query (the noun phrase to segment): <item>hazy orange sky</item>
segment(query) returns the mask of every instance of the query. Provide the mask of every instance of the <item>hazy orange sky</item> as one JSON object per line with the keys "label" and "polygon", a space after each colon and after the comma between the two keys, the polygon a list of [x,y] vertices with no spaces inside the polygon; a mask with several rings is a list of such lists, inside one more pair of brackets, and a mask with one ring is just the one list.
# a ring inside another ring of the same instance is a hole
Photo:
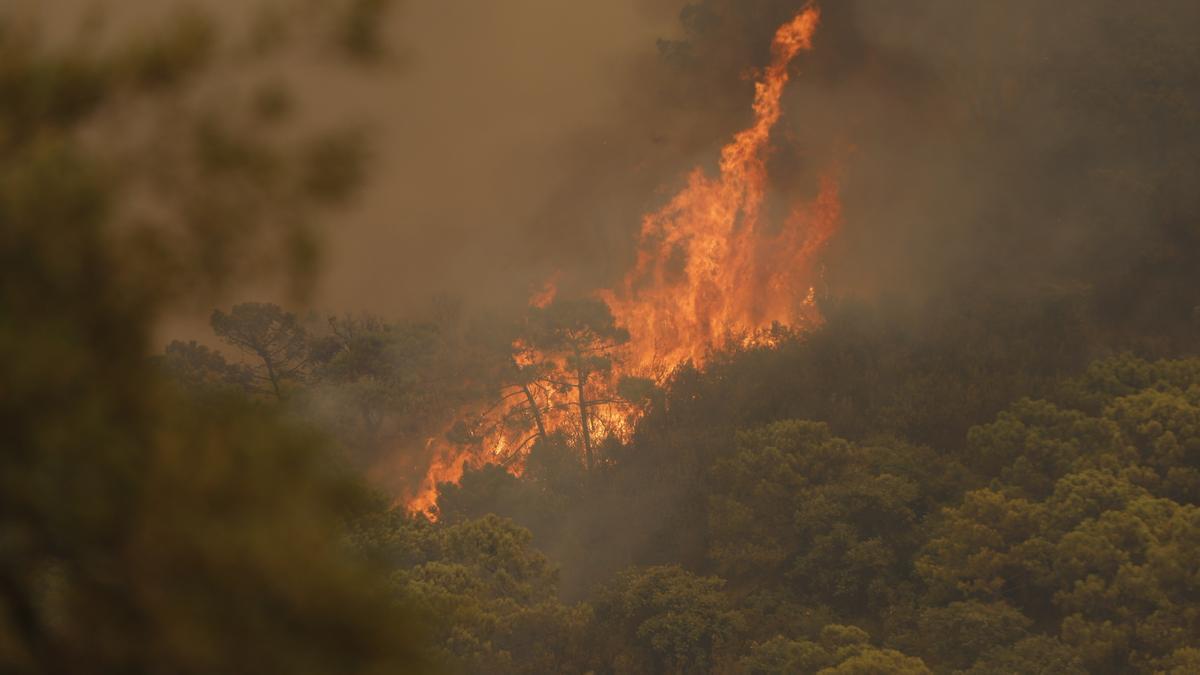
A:
{"label": "hazy orange sky", "polygon": [[654,51],[656,38],[673,30],[674,12],[652,12],[635,0],[577,3],[558,0],[507,0],[503,2],[473,2],[465,0],[412,0],[397,11],[395,40],[411,54],[404,67],[379,77],[345,100],[381,123],[377,176],[357,213],[330,236],[329,263],[320,301],[342,305],[348,301],[376,311],[390,311],[410,300],[421,301],[447,279],[453,292],[454,280],[469,278],[487,288],[509,285],[503,277],[514,273],[514,242],[509,240],[544,207],[571,135],[617,114],[623,83],[635,58]]}
{"label": "hazy orange sky", "polygon": [[[384,31],[392,50],[389,60],[358,75],[307,65],[291,75],[299,82],[306,113],[321,122],[360,121],[372,129],[372,178],[358,203],[325,223],[324,265],[312,306],[339,311],[370,311],[392,316],[443,292],[467,297],[482,290],[501,295],[522,294],[527,281],[543,274],[542,266],[523,255],[515,238],[545,209],[573,135],[619,115],[624,84],[640,59],[653,58],[657,39],[675,33],[681,0],[613,0],[602,2],[564,2],[560,0],[402,0],[396,3]],[[101,9],[109,26],[148,22],[186,3],[160,0],[18,0],[45,16],[51,32],[73,32],[89,9]],[[253,5],[242,0],[207,0],[196,4],[216,11],[229,22],[244,21]],[[207,312],[198,310],[194,316],[173,318],[169,334],[189,334],[206,320]],[[247,289],[243,295],[274,295],[270,289]]]}
{"label": "hazy orange sky", "polygon": [[[398,0],[385,31],[394,58],[357,75],[304,62],[291,69],[311,119],[320,124],[344,120],[371,125],[374,174],[359,203],[324,223],[324,268],[311,306],[337,312],[366,310],[394,318],[442,293],[483,304],[512,304],[561,266],[581,291],[618,280],[628,267],[641,215],[659,208],[692,166],[711,166],[718,148],[749,119],[752,68],[763,65],[770,34],[802,1],[695,0],[694,5],[716,14],[693,34],[682,61],[660,58],[658,40],[682,37],[679,0]],[[1093,100],[1090,93],[1100,83],[1186,77],[1184,62],[1131,63],[1121,44],[1152,39],[1183,55],[1194,52],[1193,18],[1200,17],[1200,3],[1170,0],[1154,13],[1117,0],[880,3],[856,0],[825,0],[814,52],[796,63],[771,157],[772,190],[784,194],[814,190],[814,174],[835,163],[843,168],[844,224],[828,251],[831,287],[864,294],[903,293],[918,299],[961,285],[1014,286],[1058,283],[1086,260],[1085,245],[1123,252],[1146,240],[1137,224],[1164,199],[1119,177],[1153,169],[1159,151],[1151,122],[1131,132],[1123,121],[1148,109],[1145,101]],[[116,24],[150,20],[185,0],[12,0],[48,15],[53,30],[70,30],[88,6],[104,6]],[[265,0],[209,0],[196,3],[235,18]],[[209,307],[173,321],[174,334],[202,335]],[[281,298],[269,289],[244,289],[227,301]]]}

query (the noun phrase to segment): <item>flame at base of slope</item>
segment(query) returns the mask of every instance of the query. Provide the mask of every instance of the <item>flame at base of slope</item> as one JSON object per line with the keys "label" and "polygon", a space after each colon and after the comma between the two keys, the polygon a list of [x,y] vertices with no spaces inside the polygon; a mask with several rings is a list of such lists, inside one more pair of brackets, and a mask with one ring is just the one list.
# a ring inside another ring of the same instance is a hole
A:
{"label": "flame at base of slope", "polygon": [[[686,186],[667,205],[643,219],[635,265],[619,286],[596,293],[609,306],[618,324],[630,332],[630,340],[617,354],[615,371],[595,385],[601,394],[613,392],[622,374],[660,379],[686,361],[700,366],[713,350],[752,343],[775,323],[802,330],[821,322],[813,299],[820,275],[817,257],[838,226],[841,217],[837,185],[832,173],[821,179],[815,199],[793,203],[783,224],[769,223],[764,213],[770,132],[781,116],[780,101],[791,61],[802,51],[810,51],[820,12],[810,6],[777,30],[772,45],[772,61],[755,85],[754,122],[721,150],[718,175],[709,178],[700,168],[690,173]],[[465,467],[502,462],[519,475],[527,441],[499,424],[481,437],[481,451],[472,452],[447,442],[430,440],[434,450],[433,462],[415,497],[405,500],[409,510],[426,511],[436,503],[438,482],[458,482]],[[588,436],[593,440],[611,436],[626,441],[640,413],[635,407],[618,405],[599,412]],[[579,419],[561,400],[565,393],[544,387],[533,394],[548,412],[544,420],[548,433],[580,431]],[[519,409],[520,397],[507,395],[496,408],[501,419]],[[535,295],[531,304],[542,306],[553,299],[552,287]]]}
{"label": "flame at base of slope", "polygon": [[[440,435],[427,439],[426,450],[433,457],[422,481],[413,495],[400,498],[395,505],[404,505],[409,511],[425,513],[435,518],[439,483],[458,483],[467,467],[477,469],[488,464],[502,465],[513,475],[522,476],[527,453],[540,433],[533,428],[529,402],[524,390],[512,384],[500,395],[500,400],[489,408],[456,411],[456,428],[469,420],[465,434],[473,440],[467,443],[450,442],[450,428]],[[588,400],[607,402],[588,409],[590,440],[613,438],[623,442],[629,440],[641,411],[637,407],[614,396],[620,373],[615,371],[588,380]],[[527,383],[534,404],[541,413],[547,433],[558,435],[571,447],[582,447],[581,425],[574,393],[543,381]]]}

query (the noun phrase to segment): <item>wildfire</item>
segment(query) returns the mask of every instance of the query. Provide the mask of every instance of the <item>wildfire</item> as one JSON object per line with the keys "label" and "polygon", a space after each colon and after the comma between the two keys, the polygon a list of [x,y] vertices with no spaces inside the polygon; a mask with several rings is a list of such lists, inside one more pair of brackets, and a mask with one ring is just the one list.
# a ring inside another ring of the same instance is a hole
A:
{"label": "wildfire", "polygon": [[731,338],[747,339],[773,323],[801,327],[820,319],[809,294],[815,282],[814,257],[836,228],[840,212],[836,184],[830,177],[822,180],[818,197],[810,204],[796,204],[778,234],[767,233],[762,212],[767,177],[766,164],[770,133],[780,116],[780,98],[788,77],[788,64],[801,51],[810,49],[819,18],[818,9],[808,8],[778,30],[772,46],[772,61],[756,84],[753,124],[722,149],[718,177],[708,177],[699,167],[690,174],[686,187],[659,211],[644,217],[636,263],[619,288],[602,294],[620,323],[632,333],[629,366],[640,372],[672,368],[686,361],[702,363],[708,351],[725,346]]}
{"label": "wildfire", "polygon": [[436,437],[432,437],[426,440],[426,448],[433,451],[433,459],[418,491],[405,505],[410,512],[429,513],[436,504],[438,495],[437,484],[447,482],[456,482],[460,479],[467,464],[481,463],[469,453],[457,451],[455,446]]}
{"label": "wildfire", "polygon": [[[837,228],[841,214],[836,182],[831,175],[821,179],[815,200],[793,203],[784,222],[772,229],[764,217],[770,132],[781,116],[780,100],[791,62],[800,52],[810,50],[820,11],[810,6],[777,30],[771,48],[772,60],[755,85],[754,121],[721,150],[718,175],[710,178],[699,167],[690,173],[685,188],[658,211],[647,215],[642,222],[635,265],[618,287],[597,292],[629,339],[615,355],[614,368],[591,384],[604,400],[610,398],[623,374],[659,378],[687,361],[700,365],[711,351],[727,346],[734,340],[753,344],[774,323],[801,329],[821,321],[814,300],[817,278],[816,257]],[[406,503],[409,509],[423,511],[436,504],[438,482],[457,481],[466,465],[503,462],[516,474],[528,442],[541,433],[571,430],[583,445],[611,435],[626,440],[640,412],[633,406],[616,404],[594,409],[580,425],[580,405],[572,412],[569,391],[534,380],[518,380],[491,412],[499,420],[526,412],[536,417],[537,433],[515,432],[504,424],[496,424],[482,436],[483,452],[469,453],[449,443],[431,441],[435,457],[417,495]],[[554,358],[520,342],[513,344],[513,366],[517,371]],[[557,282],[553,278],[531,298],[530,307],[545,308],[555,300]]]}

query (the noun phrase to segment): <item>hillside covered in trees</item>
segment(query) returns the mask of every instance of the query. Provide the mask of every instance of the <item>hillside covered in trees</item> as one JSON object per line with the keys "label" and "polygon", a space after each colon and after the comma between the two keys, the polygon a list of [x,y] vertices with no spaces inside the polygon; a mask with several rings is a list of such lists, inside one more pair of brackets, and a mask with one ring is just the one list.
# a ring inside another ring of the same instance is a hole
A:
{"label": "hillside covered in trees", "polygon": [[[1093,360],[1072,350],[1097,328],[992,309],[997,326],[959,317],[952,333],[916,336],[864,324],[866,310],[843,307],[815,333],[783,337],[772,346],[721,353],[704,370],[683,370],[648,395],[647,411],[630,441],[603,443],[589,469],[581,450],[560,434],[535,440],[519,478],[499,462],[468,469],[457,483],[443,483],[430,515],[381,506],[351,522],[352,549],[389,575],[392,598],[421,615],[437,662],[454,672],[1080,672],[1188,672],[1196,667],[1200,526],[1200,364],[1196,358],[1147,360],[1127,352]],[[441,330],[436,325],[333,319],[327,325],[361,331],[338,346],[273,305],[245,305],[212,316],[218,336],[231,316],[256,314],[259,325],[288,326],[295,354],[312,354],[311,365],[286,380],[281,401],[263,363],[231,365],[198,345],[172,344],[161,363],[196,396],[231,389],[300,418],[342,431],[348,457],[363,457],[370,439],[404,433],[403,409],[416,421],[429,416],[424,404],[466,394],[435,387]],[[424,366],[400,377],[388,363]],[[348,377],[350,362],[366,369]]]}
{"label": "hillside covered in trees", "polygon": [[[705,0],[639,7],[638,22],[669,12],[677,29],[636,60],[620,109],[573,137],[543,185],[549,214],[487,238],[514,288],[495,289],[496,272],[450,279],[472,265],[402,249],[386,262],[425,274],[418,291],[380,286],[378,294],[423,294],[428,301],[385,313],[358,296],[318,303],[322,254],[369,184],[402,174],[376,154],[380,129],[324,110],[325,90],[305,92],[304,76],[328,87],[429,65],[390,41],[388,2],[344,1],[267,7],[241,24],[214,8],[182,10],[105,33],[97,21],[59,35],[39,10],[0,10],[0,673],[412,673],[1047,674],[1200,673],[1200,54],[1193,3],[929,1],[920,12],[828,0],[820,8],[798,0]],[[656,334],[673,339],[698,324],[706,335],[674,363],[634,369],[647,329],[691,287],[694,313]],[[708,217],[763,237],[710,239],[687,219]],[[690,287],[704,250],[751,242]],[[174,330],[172,322],[199,309],[207,325]],[[714,326],[717,315],[753,323]]]}

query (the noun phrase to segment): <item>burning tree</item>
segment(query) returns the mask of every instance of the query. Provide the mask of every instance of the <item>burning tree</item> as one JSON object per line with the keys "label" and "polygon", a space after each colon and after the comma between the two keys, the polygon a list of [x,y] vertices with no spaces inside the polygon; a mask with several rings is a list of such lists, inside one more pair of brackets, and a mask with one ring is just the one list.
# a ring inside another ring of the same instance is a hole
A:
{"label": "burning tree", "polygon": [[607,384],[613,371],[614,352],[631,339],[627,330],[617,326],[608,304],[596,299],[557,301],[543,308],[532,308],[531,343],[552,366],[544,377],[558,392],[573,396],[553,406],[552,410],[573,410],[577,415],[577,431],[580,445],[583,449],[586,467],[594,468],[593,411],[600,407],[619,403],[620,399],[611,391],[593,399],[588,387],[594,382]]}
{"label": "burning tree", "polygon": [[485,337],[491,342],[492,385],[499,396],[493,405],[458,422],[449,439],[457,444],[484,444],[492,455],[500,455],[503,462],[512,465],[533,442],[561,433],[577,445],[589,467],[594,466],[596,442],[616,429],[602,410],[628,405],[613,386],[616,352],[629,341],[628,332],[617,326],[608,305],[596,299],[558,301],[529,308],[520,319]]}
{"label": "burning tree", "polygon": [[[587,467],[595,467],[595,442],[602,436],[626,438],[641,409],[630,398],[647,400],[646,377],[660,382],[685,363],[701,365],[714,350],[761,341],[779,327],[803,331],[822,322],[815,300],[821,277],[818,256],[841,222],[838,186],[831,172],[819,180],[815,194],[792,197],[783,223],[771,223],[766,205],[771,132],[783,113],[781,99],[794,57],[811,49],[821,13],[810,5],[777,30],[771,46],[771,60],[756,83],[753,105],[754,121],[722,148],[715,177],[697,167],[688,177],[687,185],[660,209],[644,217],[634,265],[620,282],[583,300],[553,301],[554,283],[533,298],[529,316],[515,340],[503,343],[505,378],[499,403],[478,416],[471,442],[482,443],[486,451],[470,456],[451,447],[438,447],[419,495],[409,501],[410,508],[421,511],[433,503],[437,482],[457,481],[464,465],[494,460],[516,468],[526,446],[537,438],[567,430],[582,450]],[[497,411],[499,421],[488,425],[483,421]],[[525,429],[523,440],[514,430]]]}

